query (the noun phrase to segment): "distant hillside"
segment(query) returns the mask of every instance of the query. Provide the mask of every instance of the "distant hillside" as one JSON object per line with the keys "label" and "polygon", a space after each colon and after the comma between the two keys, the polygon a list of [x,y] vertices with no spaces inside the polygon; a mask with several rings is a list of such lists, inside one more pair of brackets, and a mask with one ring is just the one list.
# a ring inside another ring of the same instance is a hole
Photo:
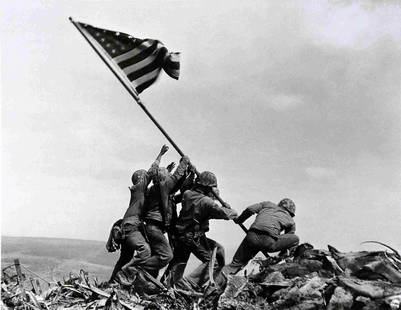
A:
{"label": "distant hillside", "polygon": [[[89,272],[90,276],[96,276],[101,281],[108,281],[115,263],[118,259],[120,252],[108,253],[105,248],[105,242],[85,240],[54,238],[24,237],[13,237],[1,236],[1,264],[2,268],[13,263],[15,258],[19,258],[21,263],[28,268],[49,280],[60,280],[64,276],[68,276],[70,272],[77,273],[82,269]],[[195,257],[191,256],[186,269],[186,273],[190,272],[200,263]],[[230,255],[234,251],[228,251]]]}
{"label": "distant hillside", "polygon": [[100,281],[104,281],[108,279],[115,263],[118,258],[119,252],[115,253],[108,253],[105,248],[105,243],[97,241],[66,239],[46,238],[24,237],[11,237],[1,236],[1,264],[2,268],[13,263],[14,258],[19,258],[23,265],[35,272],[50,280],[53,276],[53,280],[58,280],[71,272],[78,273],[80,269],[84,269],[94,276],[96,275]]}

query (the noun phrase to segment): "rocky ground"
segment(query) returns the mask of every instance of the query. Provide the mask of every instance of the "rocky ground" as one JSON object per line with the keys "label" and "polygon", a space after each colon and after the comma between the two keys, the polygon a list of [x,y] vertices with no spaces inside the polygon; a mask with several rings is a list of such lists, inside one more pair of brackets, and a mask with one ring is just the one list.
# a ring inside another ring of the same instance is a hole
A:
{"label": "rocky ground", "polygon": [[27,275],[20,281],[10,268],[3,272],[1,287],[1,309],[64,309],[68,308],[83,309],[218,309],[222,310],[233,309],[284,309],[301,310],[324,309],[400,309],[401,295],[401,255],[390,247],[383,251],[368,251],[343,253],[330,246],[325,250],[315,249],[309,244],[302,244],[286,258],[272,258],[254,261],[245,276],[228,276],[225,284],[220,287],[212,281],[201,290],[165,289],[161,283],[150,278],[145,274],[140,274],[132,286],[123,288],[118,284],[99,283],[84,271],[77,275],[71,274],[61,282],[49,283],[47,288],[42,290]]}

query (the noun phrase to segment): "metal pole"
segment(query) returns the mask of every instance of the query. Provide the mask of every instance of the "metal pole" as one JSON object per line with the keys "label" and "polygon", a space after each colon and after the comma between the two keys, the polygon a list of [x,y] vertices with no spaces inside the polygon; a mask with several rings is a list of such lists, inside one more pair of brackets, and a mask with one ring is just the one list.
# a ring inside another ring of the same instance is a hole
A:
{"label": "metal pole", "polygon": [[17,275],[18,283],[19,286],[21,290],[21,294],[24,300],[26,299],[26,293],[23,285],[24,279],[24,277],[21,270],[21,267],[19,259],[14,259],[14,263]]}

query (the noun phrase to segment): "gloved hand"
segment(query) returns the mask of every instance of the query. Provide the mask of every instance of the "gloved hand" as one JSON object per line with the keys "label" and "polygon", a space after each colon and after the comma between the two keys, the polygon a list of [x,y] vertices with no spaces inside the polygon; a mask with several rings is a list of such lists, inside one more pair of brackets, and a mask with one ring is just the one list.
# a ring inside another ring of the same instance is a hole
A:
{"label": "gloved hand", "polygon": [[160,154],[163,155],[168,151],[169,147],[167,145],[163,145],[160,151]]}
{"label": "gloved hand", "polygon": [[230,205],[227,203],[225,202],[221,205],[224,207],[228,209],[232,209]]}
{"label": "gloved hand", "polygon": [[170,172],[171,174],[171,172],[174,168],[176,164],[174,163],[176,162],[172,162],[165,168]]}

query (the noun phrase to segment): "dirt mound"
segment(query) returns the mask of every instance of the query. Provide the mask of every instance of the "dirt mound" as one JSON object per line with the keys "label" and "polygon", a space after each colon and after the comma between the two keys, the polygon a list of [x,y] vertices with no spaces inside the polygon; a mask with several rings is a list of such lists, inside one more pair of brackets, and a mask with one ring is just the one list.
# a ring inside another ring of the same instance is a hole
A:
{"label": "dirt mound", "polygon": [[1,298],[2,308],[39,309],[74,308],[97,309],[218,309],[222,310],[235,309],[284,309],[301,310],[324,309],[400,309],[401,295],[401,256],[395,251],[353,252],[343,253],[330,246],[328,251],[315,249],[310,244],[302,244],[288,257],[252,261],[253,265],[259,266],[244,276],[223,275],[224,283],[210,281],[208,286],[198,290],[177,288],[165,289],[160,284],[145,276],[139,277],[131,287],[123,287],[118,284],[99,283],[82,270],[79,275],[70,274],[67,279],[54,283],[48,283],[48,288],[42,291],[24,276],[17,276],[3,273]]}

